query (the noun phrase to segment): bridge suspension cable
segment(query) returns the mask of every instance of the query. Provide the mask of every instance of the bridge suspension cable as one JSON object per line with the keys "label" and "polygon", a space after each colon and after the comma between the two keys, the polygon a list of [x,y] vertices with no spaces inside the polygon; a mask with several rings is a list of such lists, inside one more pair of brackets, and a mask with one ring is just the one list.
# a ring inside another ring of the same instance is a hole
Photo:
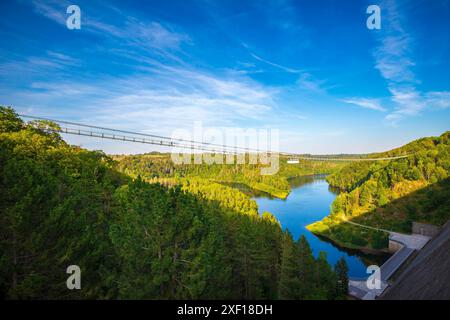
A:
{"label": "bridge suspension cable", "polygon": [[102,132],[98,132],[86,130],[77,129],[62,127],[58,130],[52,129],[46,129],[46,131],[68,134],[91,137],[114,140],[147,144],[169,147],[179,148],[186,149],[193,149],[202,151],[206,151],[216,153],[237,154],[236,152],[229,150],[198,145],[194,146],[171,141],[150,139],[146,138],[140,138],[131,136],[114,134]]}
{"label": "bridge suspension cable", "polygon": [[321,161],[345,161],[343,162],[350,161],[383,161],[400,159],[409,157],[412,154],[407,154],[409,155],[394,156],[390,157],[374,158],[340,158],[320,157],[314,156],[310,157],[294,156],[298,159],[302,160]]}
{"label": "bridge suspension cable", "polygon": [[[318,161],[342,161],[346,162],[359,161],[384,161],[400,159],[408,157],[413,154],[409,154],[389,157],[373,158],[366,157],[362,155],[353,158],[349,157],[344,158],[328,155],[321,156],[313,155],[297,154],[285,152],[277,152],[237,146],[230,146],[206,142],[201,142],[187,139],[175,138],[171,138],[158,135],[142,133],[91,125],[67,121],[46,118],[35,116],[20,114],[21,117],[30,119],[39,120],[50,121],[59,125],[59,129],[47,128],[46,131],[52,132],[114,140],[147,144],[176,148],[186,149],[190,149],[214,153],[231,154],[235,155],[245,153],[276,153],[280,155],[290,157],[301,160]],[[72,128],[69,126],[75,126],[79,128]]]}
{"label": "bridge suspension cable", "polygon": [[[66,121],[21,114],[18,115],[22,117],[32,119],[50,121],[55,123],[100,130],[101,132],[96,132],[88,130],[77,130],[72,128],[62,127],[60,133],[72,134],[117,140],[159,145],[182,148],[189,148],[199,150],[220,152],[216,148],[221,148],[222,150],[229,149],[234,149],[227,151],[236,153],[236,150],[240,150],[248,152],[253,152],[257,153],[262,152],[268,152],[263,150],[236,146],[228,146],[220,144],[216,144],[207,142],[200,142],[188,139],[172,138],[158,135],[134,132],[124,130],[109,128]],[[133,137],[123,135],[119,136],[102,132],[102,131],[108,131],[147,137],[159,139],[158,140],[150,139],[133,139]],[[189,143],[194,145],[182,144],[184,143]],[[205,145],[208,149],[205,150]]]}

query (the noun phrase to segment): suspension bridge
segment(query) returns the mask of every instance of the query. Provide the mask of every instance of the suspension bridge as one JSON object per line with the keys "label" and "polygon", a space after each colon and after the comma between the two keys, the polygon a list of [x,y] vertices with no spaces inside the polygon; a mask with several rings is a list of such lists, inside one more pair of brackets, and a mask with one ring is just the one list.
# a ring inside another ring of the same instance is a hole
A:
{"label": "suspension bridge", "polygon": [[188,150],[194,150],[213,153],[232,154],[234,155],[246,153],[260,153],[277,154],[291,158],[291,163],[298,163],[298,160],[321,161],[342,161],[346,162],[365,161],[387,161],[405,158],[411,156],[411,154],[400,155],[385,157],[370,157],[367,155],[348,156],[340,155],[311,155],[283,152],[238,146],[233,146],[193,140],[187,139],[175,138],[158,135],[128,131],[68,121],[52,119],[24,114],[19,114],[22,118],[41,121],[48,121],[57,124],[57,127],[48,126],[43,129],[47,132],[52,132],[64,134],[129,142],[146,144]]}

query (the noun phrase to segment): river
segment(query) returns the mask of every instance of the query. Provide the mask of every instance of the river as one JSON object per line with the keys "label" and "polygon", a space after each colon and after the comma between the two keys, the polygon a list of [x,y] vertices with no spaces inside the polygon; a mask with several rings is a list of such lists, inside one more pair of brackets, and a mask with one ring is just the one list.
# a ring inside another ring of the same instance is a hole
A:
{"label": "river", "polygon": [[379,256],[371,255],[367,255],[355,250],[349,250],[338,247],[329,241],[313,234],[305,228],[306,226],[323,218],[329,214],[331,204],[339,192],[330,187],[327,182],[324,175],[316,175],[312,176],[307,176],[291,179],[291,192],[285,200],[274,198],[262,193],[254,194],[252,198],[257,202],[260,213],[267,211],[273,214],[280,222],[283,229],[288,229],[296,240],[302,235],[306,237],[310,245],[315,256],[321,251],[326,251],[328,262],[334,265],[339,258],[344,256],[349,267],[349,276],[359,278],[367,277],[366,269],[368,265],[375,264],[380,265],[387,259],[386,255]]}

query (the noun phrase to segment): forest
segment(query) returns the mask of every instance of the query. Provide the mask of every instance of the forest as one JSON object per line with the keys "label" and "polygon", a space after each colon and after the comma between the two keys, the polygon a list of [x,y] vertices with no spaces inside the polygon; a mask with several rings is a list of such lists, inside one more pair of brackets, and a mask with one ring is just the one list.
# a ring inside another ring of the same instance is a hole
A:
{"label": "forest", "polygon": [[235,164],[231,165],[227,164],[219,164],[177,165],[172,162],[169,154],[155,153],[123,156],[117,155],[112,157],[119,162],[118,167],[120,171],[135,177],[139,175],[145,180],[151,181],[172,182],[179,183],[192,178],[202,178],[211,181],[226,183],[239,183],[247,186],[252,189],[268,193],[273,196],[283,199],[287,197],[290,191],[289,178],[313,174],[329,174],[337,171],[345,165],[345,162],[333,162],[300,160],[298,164],[293,165],[287,163],[288,157],[284,156],[280,156],[280,169],[278,173],[274,175],[261,175],[260,173],[262,164]]}
{"label": "forest", "polygon": [[385,156],[410,155],[406,158],[389,161],[352,163],[327,177],[328,182],[342,191],[332,204],[331,214],[321,221],[309,226],[309,230],[327,237],[342,245],[353,248],[362,247],[370,247],[376,249],[387,247],[387,233],[369,230],[345,223],[348,220],[365,225],[399,232],[410,233],[413,221],[428,223],[440,226],[450,219],[450,131],[438,137],[431,137],[419,139],[404,146],[385,153],[374,155],[381,157]]}
{"label": "forest", "polygon": [[[32,121],[25,124],[11,107],[0,107],[0,298],[5,299],[341,299],[346,297],[348,282],[346,261],[342,259],[334,266],[329,265],[323,251],[315,259],[306,238],[293,239],[289,232],[282,230],[277,220],[270,213],[258,214],[256,203],[240,191],[216,182],[211,177],[228,177],[235,170],[242,181],[273,185],[276,190],[289,191],[285,181],[290,169],[285,168],[285,176],[268,181],[264,178],[252,176],[252,169],[225,169],[196,167],[175,170],[164,160],[153,160],[147,163],[141,158],[127,157],[119,162],[99,151],[89,151],[66,143],[60,135],[49,129],[57,129],[57,124],[45,121]],[[68,290],[66,268],[70,265],[78,265],[82,273],[82,290]],[[320,170],[324,172],[334,168],[324,166]],[[177,178],[188,178],[182,184]],[[133,164],[133,171],[127,166]],[[168,180],[150,181],[164,178]]]}

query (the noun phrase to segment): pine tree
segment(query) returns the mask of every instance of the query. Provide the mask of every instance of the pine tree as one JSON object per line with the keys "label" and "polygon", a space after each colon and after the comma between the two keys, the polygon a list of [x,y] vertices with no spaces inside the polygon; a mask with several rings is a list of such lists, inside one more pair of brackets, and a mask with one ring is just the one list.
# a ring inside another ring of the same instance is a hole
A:
{"label": "pine tree", "polygon": [[327,261],[327,255],[325,251],[320,251],[316,262],[315,277],[316,291],[313,293],[316,295],[315,298],[320,299],[326,299],[330,300],[335,299],[336,295],[336,283],[337,281],[336,276]]}
{"label": "pine tree", "polygon": [[293,240],[291,234],[287,231],[285,231],[282,236],[282,241],[281,264],[280,269],[279,292],[279,298],[285,300],[298,298],[298,288],[302,285],[299,280],[298,275],[298,249]]}
{"label": "pine tree", "polygon": [[313,285],[315,280],[314,275],[315,262],[313,254],[309,244],[306,239],[306,238],[303,234],[298,241],[297,244],[299,254],[298,257],[298,274],[300,285],[298,292],[299,299],[305,299],[310,296],[314,289]]}
{"label": "pine tree", "polygon": [[341,257],[337,262],[335,266],[335,272],[337,279],[337,283],[336,287],[337,297],[342,297],[340,298],[346,297],[346,296],[348,292],[348,281],[349,283],[348,274],[348,266],[346,261],[344,257]]}

